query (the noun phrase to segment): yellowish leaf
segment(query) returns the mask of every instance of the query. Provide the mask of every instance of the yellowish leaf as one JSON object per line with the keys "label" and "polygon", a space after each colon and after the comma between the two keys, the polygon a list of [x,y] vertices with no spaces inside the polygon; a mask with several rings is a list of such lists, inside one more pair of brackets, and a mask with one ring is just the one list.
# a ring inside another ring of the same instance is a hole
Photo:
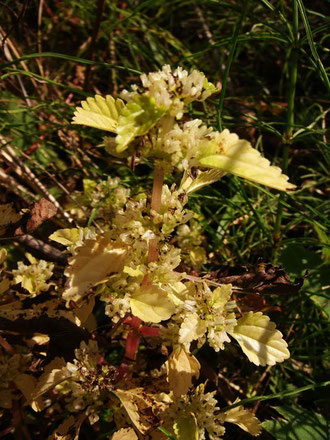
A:
{"label": "yellowish leaf", "polygon": [[202,337],[206,333],[207,329],[207,325],[205,320],[201,320],[196,313],[189,313],[185,318],[181,326],[179,333],[179,342],[182,344],[186,344],[198,339]]}
{"label": "yellowish leaf", "polygon": [[[240,428],[254,436],[258,436],[261,432],[261,427],[260,422],[253,413],[243,408],[243,406],[239,406],[228,410],[225,413],[225,417],[224,421],[238,425]],[[236,403],[240,400],[238,399],[233,403]]]}
{"label": "yellowish leaf", "polygon": [[237,321],[237,325],[235,326],[233,331],[228,333],[237,340],[243,351],[247,356],[250,361],[257,365],[273,365],[277,362],[282,362],[290,356],[290,354],[287,348],[287,344],[282,337],[282,333],[276,329],[275,323],[271,322],[268,316],[264,315],[260,312],[255,313],[249,312]]}
{"label": "yellowish leaf", "polygon": [[198,440],[199,438],[197,421],[196,417],[193,412],[189,414],[184,414],[176,418],[173,426],[174,430],[177,440]]}
{"label": "yellowish leaf", "polygon": [[232,292],[232,285],[230,284],[224,284],[213,291],[211,302],[211,306],[217,309],[223,309],[226,304],[229,300],[231,296]]}
{"label": "yellowish leaf", "polygon": [[49,436],[47,440],[79,440],[79,434],[81,426],[84,421],[88,416],[84,412],[75,416],[71,416],[64,420],[64,422],[60,424],[54,432]]}
{"label": "yellowish leaf", "polygon": [[156,401],[142,388],[133,388],[135,389],[126,390],[116,389],[114,392],[120,400],[132,422],[135,426],[142,434],[146,434],[150,430],[156,428],[159,423],[158,417],[154,414],[154,410],[157,410],[158,406]]}
{"label": "yellowish leaf", "polygon": [[200,165],[204,167],[219,169],[257,183],[265,185],[279,190],[286,191],[295,189],[295,185],[288,182],[288,177],[284,175],[279,167],[271,166],[269,161],[265,158],[261,156],[260,152],[253,148],[248,141],[239,139],[237,135],[230,133],[227,129],[219,134],[218,139],[210,141],[201,153],[199,160]]}
{"label": "yellowish leaf", "polygon": [[79,230],[76,228],[66,228],[64,229],[59,229],[49,236],[49,239],[61,244],[65,246],[69,246],[76,243],[80,238]]}
{"label": "yellowish leaf", "polygon": [[138,440],[138,438],[133,429],[131,428],[123,428],[118,431],[113,435],[111,440]]}
{"label": "yellowish leaf", "polygon": [[112,275],[122,271],[126,254],[126,249],[107,238],[103,237],[95,239],[86,240],[84,244],[76,249],[77,254],[69,260],[69,266],[66,270],[65,275],[70,278],[69,287],[63,294],[63,298],[68,301],[72,300],[76,302],[80,301],[89,288],[106,281]]}
{"label": "yellowish leaf", "polygon": [[85,125],[104,130],[116,133],[119,115],[124,107],[125,106],[122,100],[113,98],[112,96],[108,95],[104,98],[98,95],[93,98],[89,98],[81,103],[81,107],[77,107],[75,113],[74,112],[73,124]]}
{"label": "yellowish leaf", "polygon": [[167,370],[168,380],[170,388],[173,392],[174,397],[177,397],[187,393],[192,384],[192,380],[195,376],[198,380],[199,375],[200,365],[198,361],[191,353],[187,352],[183,346],[178,345],[174,347],[173,351],[169,357],[167,364]]}
{"label": "yellowish leaf", "polygon": [[190,194],[200,189],[217,181],[227,173],[224,171],[215,169],[211,169],[203,172],[199,171],[198,175],[194,178],[189,171],[185,171],[185,172],[180,185],[180,188],[188,194]]}
{"label": "yellowish leaf", "polygon": [[175,311],[175,306],[165,290],[155,285],[143,285],[131,296],[130,304],[133,315],[141,319],[142,321],[156,323],[169,319]]}

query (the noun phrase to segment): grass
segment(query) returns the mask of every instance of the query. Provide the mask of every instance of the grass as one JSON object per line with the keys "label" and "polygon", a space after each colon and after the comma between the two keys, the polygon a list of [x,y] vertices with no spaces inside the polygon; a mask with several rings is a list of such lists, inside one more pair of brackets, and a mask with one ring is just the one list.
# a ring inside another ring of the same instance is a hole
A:
{"label": "grass", "polygon": [[[44,2],[34,3],[3,0],[0,14],[2,61],[0,76],[1,186],[0,203],[13,201],[17,208],[25,208],[43,193],[42,187],[63,206],[70,192],[81,188],[82,178],[103,179],[115,170],[128,183],[144,177],[149,168],[143,167],[135,175],[119,167],[96,146],[103,142],[98,132],[70,125],[73,109],[84,97],[100,93],[117,95],[123,86],[135,80],[140,72],[152,71],[167,63],[202,70],[210,80],[223,85],[220,95],[190,112],[192,117],[206,116],[208,123],[218,128],[229,128],[252,142],[268,158],[283,169],[299,189],[292,194],[281,194],[228,177],[191,197],[190,205],[201,217],[208,251],[214,254],[211,270],[223,264],[253,264],[259,259],[283,265],[291,277],[301,277],[308,270],[309,274],[300,293],[288,296],[271,295],[266,301],[280,310],[271,313],[288,341],[293,360],[271,369],[257,368],[233,358],[235,353],[227,352],[210,360],[209,366],[227,378],[221,390],[223,405],[230,404],[233,388],[240,387],[243,397],[252,402],[267,400],[257,407],[260,419],[276,416],[272,406],[299,404],[302,408],[325,415],[329,409],[326,385],[330,366],[328,289],[330,284],[328,266],[330,261],[328,182],[329,159],[327,117],[330,102],[328,77],[329,53],[327,46],[330,35],[329,21],[325,2],[252,0],[238,1],[193,0],[97,2],[80,1]],[[42,185],[36,184],[24,170],[20,172],[3,154],[8,144]],[[52,227],[69,224],[63,216]],[[41,230],[37,237],[47,241],[47,230]],[[207,349],[201,356],[209,360]],[[17,254],[12,252],[13,265]],[[275,431],[274,438],[283,438]],[[264,432],[261,438],[270,438]]]}

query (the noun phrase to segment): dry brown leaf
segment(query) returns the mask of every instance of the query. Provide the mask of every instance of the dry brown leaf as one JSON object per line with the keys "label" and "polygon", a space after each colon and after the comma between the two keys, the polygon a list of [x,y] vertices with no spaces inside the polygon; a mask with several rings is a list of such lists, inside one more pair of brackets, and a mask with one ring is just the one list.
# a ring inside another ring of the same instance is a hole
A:
{"label": "dry brown leaf", "polygon": [[155,429],[160,423],[159,419],[154,413],[158,406],[157,403],[150,394],[146,393],[143,388],[134,388],[136,389],[125,390],[117,389],[115,393],[121,402],[128,414],[128,415],[135,426],[142,434],[145,434],[152,429]]}
{"label": "dry brown leaf", "polygon": [[64,370],[66,363],[63,358],[58,358],[58,357],[53,360],[45,367],[44,372],[39,379],[37,383],[32,396],[33,400],[35,400],[64,380],[69,377],[68,372]]}
{"label": "dry brown leaf", "polygon": [[57,209],[55,205],[51,202],[45,198],[41,198],[40,201],[36,202],[30,212],[30,217],[27,222],[26,229],[28,233],[32,232],[38,228],[42,223],[56,215]]}

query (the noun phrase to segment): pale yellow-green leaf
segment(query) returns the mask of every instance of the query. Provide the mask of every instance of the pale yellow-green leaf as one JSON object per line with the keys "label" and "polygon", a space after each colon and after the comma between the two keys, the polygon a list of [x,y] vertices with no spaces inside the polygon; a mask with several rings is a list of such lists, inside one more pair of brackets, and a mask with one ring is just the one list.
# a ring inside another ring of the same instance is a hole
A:
{"label": "pale yellow-green leaf", "polygon": [[69,278],[69,287],[63,292],[63,298],[68,301],[72,300],[76,302],[80,301],[88,290],[92,287],[107,280],[112,275],[122,271],[126,254],[126,249],[120,245],[116,244],[106,237],[99,237],[95,239],[86,240],[84,244],[76,249],[76,255],[69,260],[69,265],[64,274]]}
{"label": "pale yellow-green leaf", "polygon": [[142,321],[156,323],[169,319],[175,311],[175,306],[165,290],[155,285],[144,285],[135,291],[130,300],[130,304],[133,315],[141,319]]}
{"label": "pale yellow-green leaf", "polygon": [[150,395],[142,388],[133,388],[135,389],[126,390],[116,389],[114,392],[120,400],[132,422],[135,426],[142,434],[146,434],[149,430],[156,427],[159,422],[158,418],[154,414],[154,410],[159,409],[157,402],[155,402],[151,395]]}
{"label": "pale yellow-green leaf", "polygon": [[85,125],[96,128],[116,133],[119,115],[124,107],[123,101],[119,99],[114,99],[112,96],[108,95],[104,98],[98,95],[93,98],[89,97],[86,101],[82,101],[81,106],[76,108],[73,119],[73,124]]}
{"label": "pale yellow-green leaf", "polygon": [[190,194],[200,189],[217,181],[223,177],[227,173],[221,170],[215,169],[211,169],[203,172],[199,171],[198,175],[195,177],[192,176],[190,171],[185,171],[182,179],[180,185],[180,189],[184,191],[188,194]]}
{"label": "pale yellow-green leaf", "polygon": [[80,238],[79,230],[76,228],[66,228],[64,229],[59,229],[49,236],[49,239],[61,244],[65,246],[69,246],[76,243]]}
{"label": "pale yellow-green leaf", "polygon": [[143,95],[141,96],[136,96],[133,100],[129,101],[125,108],[122,111],[118,121],[117,134],[116,140],[117,146],[117,154],[127,149],[128,145],[136,136],[140,136],[146,134],[165,113],[165,109],[156,106],[155,98]]}
{"label": "pale yellow-green leaf", "polygon": [[195,415],[191,412],[190,414],[184,414],[180,415],[176,418],[173,426],[174,430],[177,440],[198,440],[199,438],[197,420]]}
{"label": "pale yellow-green leaf", "polygon": [[133,429],[131,428],[122,428],[113,435],[111,440],[138,440],[138,438]]}
{"label": "pale yellow-green leaf", "polygon": [[232,294],[232,285],[230,284],[225,284],[215,289],[212,294],[211,304],[213,308],[219,309],[223,309],[226,304],[229,300]]}
{"label": "pale yellow-green leaf", "polygon": [[283,191],[291,190],[295,189],[295,185],[288,182],[288,177],[284,175],[279,167],[271,166],[269,161],[261,156],[260,152],[253,148],[248,141],[239,139],[237,135],[231,134],[228,130],[224,130],[220,135],[220,139],[218,145],[215,140],[210,141],[201,153],[199,157],[199,162],[202,167],[213,168],[222,170],[254,182],[268,186]]}
{"label": "pale yellow-green leaf", "polygon": [[192,384],[192,381],[195,376],[198,379],[199,376],[200,364],[196,358],[190,353],[186,351],[184,347],[180,345],[176,345],[168,359],[167,366],[167,373],[170,389],[173,393],[174,397],[177,397],[187,393]]}
{"label": "pale yellow-green leaf", "polygon": [[[227,422],[235,424],[245,431],[254,436],[258,436],[261,432],[261,426],[260,422],[253,413],[243,408],[243,406],[239,406],[228,410],[225,414],[224,422]],[[233,403],[236,403],[240,400],[238,399]]]}
{"label": "pale yellow-green leaf", "polygon": [[140,267],[132,268],[128,266],[125,266],[123,270],[123,272],[128,274],[129,276],[134,277],[140,277],[146,275],[138,268]]}
{"label": "pale yellow-green leaf", "polygon": [[273,365],[277,362],[283,362],[284,360],[289,358],[290,354],[287,348],[287,344],[282,337],[282,333],[276,329],[275,323],[271,322],[268,316],[264,315],[260,312],[250,312],[238,320],[236,325],[230,335],[235,338],[250,361],[257,365]]}
{"label": "pale yellow-green leaf", "polygon": [[179,333],[179,343],[186,344],[203,337],[207,330],[207,325],[205,320],[201,320],[196,313],[189,313],[185,318],[181,326]]}

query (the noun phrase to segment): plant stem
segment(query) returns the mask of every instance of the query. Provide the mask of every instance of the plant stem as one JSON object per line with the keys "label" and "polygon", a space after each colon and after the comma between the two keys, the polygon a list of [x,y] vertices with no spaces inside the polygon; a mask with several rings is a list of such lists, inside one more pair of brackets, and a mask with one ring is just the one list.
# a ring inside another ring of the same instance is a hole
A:
{"label": "plant stem", "polygon": [[[294,111],[296,87],[297,78],[298,56],[297,48],[299,36],[298,31],[298,5],[296,0],[293,0],[293,22],[292,29],[294,38],[292,44],[289,60],[289,84],[288,103],[286,123],[285,131],[283,137],[283,150],[282,169],[285,174],[287,173],[289,154],[292,141],[292,136],[294,121]],[[286,194],[282,192],[279,197],[277,212],[273,236],[274,244],[273,261],[276,262],[278,256],[279,246],[281,239],[281,225],[283,213],[283,201]]]}
{"label": "plant stem", "polygon": [[[131,360],[135,360],[140,341],[140,336],[139,329],[142,321],[138,318],[133,316],[130,324],[132,328],[127,337],[125,353],[125,358]],[[161,206],[161,199],[164,176],[164,170],[156,166],[154,172],[154,176],[152,192],[151,209],[159,213]],[[158,239],[156,238],[149,241],[148,258],[148,263],[158,260]],[[127,372],[129,367],[127,363],[124,360],[120,367],[120,378]],[[146,285],[151,284],[146,275],[141,285]]]}
{"label": "plant stem", "polygon": [[[151,204],[151,209],[159,213],[161,206],[161,201],[162,189],[164,178],[164,170],[156,166],[155,168],[154,175]],[[148,263],[158,260],[158,239],[156,238],[150,240],[149,244],[148,259]]]}

